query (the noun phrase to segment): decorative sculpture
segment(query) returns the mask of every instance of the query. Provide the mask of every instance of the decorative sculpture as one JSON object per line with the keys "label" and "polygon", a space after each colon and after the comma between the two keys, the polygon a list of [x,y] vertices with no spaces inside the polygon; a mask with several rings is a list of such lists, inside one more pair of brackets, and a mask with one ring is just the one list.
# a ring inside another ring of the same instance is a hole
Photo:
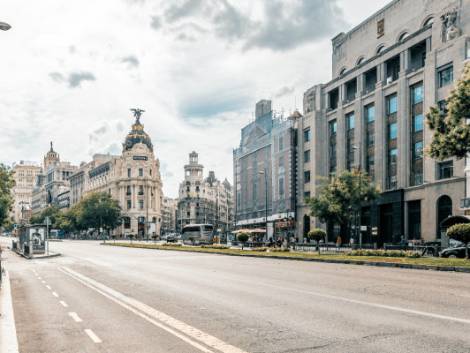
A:
{"label": "decorative sculpture", "polygon": [[451,10],[445,13],[440,17],[442,22],[442,38],[443,42],[451,41],[460,35],[460,30],[457,25],[458,13],[456,9]]}
{"label": "decorative sculpture", "polygon": [[139,124],[140,124],[140,118],[143,112],[145,112],[145,110],[138,108],[131,108],[130,110],[132,111],[134,116],[136,119],[136,123]]}

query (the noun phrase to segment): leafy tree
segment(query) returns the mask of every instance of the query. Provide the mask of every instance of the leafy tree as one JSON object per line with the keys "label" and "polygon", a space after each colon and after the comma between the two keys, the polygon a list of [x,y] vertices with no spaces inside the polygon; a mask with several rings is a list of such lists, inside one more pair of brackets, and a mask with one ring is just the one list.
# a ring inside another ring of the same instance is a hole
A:
{"label": "leafy tree", "polygon": [[339,224],[341,236],[344,240],[346,238],[349,226],[352,222],[355,213],[361,209],[362,205],[372,202],[378,197],[379,191],[375,186],[371,184],[368,175],[356,169],[352,171],[345,171],[338,176],[331,179],[329,183],[321,187],[317,196],[308,200],[312,216],[317,217],[323,222],[331,222]]}
{"label": "leafy tree", "polygon": [[466,120],[470,118],[470,65],[468,62],[465,67],[461,78],[446,100],[445,103],[446,108],[442,110],[437,107],[431,107],[430,112],[426,115],[428,126],[435,132],[428,152],[431,157],[441,160],[451,157],[464,158],[470,151],[470,126]]}
{"label": "leafy tree", "polygon": [[49,217],[50,221],[50,227],[53,228],[59,228],[58,226],[58,222],[60,215],[61,217],[61,212],[59,208],[58,207],[54,205],[50,205],[39,213],[39,214],[31,217],[30,222],[32,224],[41,224],[45,223],[46,216],[47,217]]}
{"label": "leafy tree", "polygon": [[448,237],[464,243],[466,248],[466,258],[469,259],[468,243],[470,242],[470,224],[456,224],[447,229],[447,235]]}
{"label": "leafy tree", "polygon": [[316,247],[319,254],[320,254],[320,250],[319,243],[320,241],[325,239],[326,237],[326,232],[322,229],[318,228],[314,228],[316,229],[311,230],[307,233],[307,237],[309,240],[313,240],[316,241]]}
{"label": "leafy tree", "polygon": [[84,229],[90,228],[99,229],[100,227],[108,229],[112,229],[121,224],[121,209],[118,202],[112,198],[108,193],[94,193],[87,196],[79,203],[78,222]]}
{"label": "leafy tree", "polygon": [[13,201],[12,195],[11,194],[11,190],[14,185],[14,181],[13,177],[12,172],[9,167],[8,167],[0,163],[0,227],[7,221],[9,212],[10,212]]}
{"label": "leafy tree", "polygon": [[242,232],[237,235],[238,242],[239,240],[242,244],[242,251],[243,249],[245,244],[248,240],[249,239],[249,235],[247,233],[243,232]]}

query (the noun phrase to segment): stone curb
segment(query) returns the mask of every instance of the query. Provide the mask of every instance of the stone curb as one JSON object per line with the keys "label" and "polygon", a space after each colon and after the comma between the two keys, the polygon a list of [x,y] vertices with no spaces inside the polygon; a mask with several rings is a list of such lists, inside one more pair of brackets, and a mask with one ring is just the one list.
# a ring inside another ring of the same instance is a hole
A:
{"label": "stone curb", "polygon": [[101,245],[146,249],[153,250],[174,251],[198,253],[212,254],[228,256],[249,257],[256,258],[271,259],[288,260],[310,262],[316,262],[329,263],[342,264],[359,265],[381,267],[385,267],[409,269],[425,270],[444,271],[451,272],[470,273],[470,268],[463,267],[443,266],[422,265],[406,264],[383,262],[366,261],[356,260],[317,259],[313,258],[289,257],[276,255],[272,256],[267,256],[247,254],[236,254],[217,251],[204,251],[182,250],[173,248],[169,249],[161,248],[153,248],[137,246],[133,246],[117,245],[109,243],[101,243]]}

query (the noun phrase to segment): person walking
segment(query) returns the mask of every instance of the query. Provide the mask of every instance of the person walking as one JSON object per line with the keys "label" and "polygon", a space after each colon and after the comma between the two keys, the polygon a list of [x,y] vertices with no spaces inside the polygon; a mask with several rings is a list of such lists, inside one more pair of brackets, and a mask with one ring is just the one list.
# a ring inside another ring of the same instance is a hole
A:
{"label": "person walking", "polygon": [[336,241],[336,245],[337,251],[339,251],[342,244],[342,239],[340,235],[338,235]]}

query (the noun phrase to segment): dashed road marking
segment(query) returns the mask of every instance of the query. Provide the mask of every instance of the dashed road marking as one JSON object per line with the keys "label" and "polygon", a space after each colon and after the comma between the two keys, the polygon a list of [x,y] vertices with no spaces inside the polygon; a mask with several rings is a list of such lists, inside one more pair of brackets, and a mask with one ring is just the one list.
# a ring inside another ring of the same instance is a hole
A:
{"label": "dashed road marking", "polygon": [[48,285],[46,285],[46,288],[50,290],[51,290],[51,287]]}
{"label": "dashed road marking", "polygon": [[90,329],[84,329],[85,332],[90,338],[94,343],[102,343],[102,340]]}
{"label": "dashed road marking", "polygon": [[44,284],[46,284],[46,281],[42,280],[41,282]]}
{"label": "dashed road marking", "polygon": [[202,352],[213,353],[214,349],[222,353],[246,353],[246,352],[198,329],[189,325],[151,307],[133,298],[127,296],[99,282],[70,269],[67,267],[60,267],[59,270],[95,291],[158,327],[179,338]]}
{"label": "dashed road marking", "polygon": [[38,276],[37,278],[40,280],[42,280],[42,277]]}
{"label": "dashed road marking", "polygon": [[68,307],[68,304],[64,301],[60,300],[62,301],[59,301],[62,306],[64,307]]}
{"label": "dashed road marking", "polygon": [[55,290],[53,293],[52,291],[52,295],[58,298],[59,296],[57,292],[56,294]]}
{"label": "dashed road marking", "polygon": [[82,322],[82,320],[78,315],[76,312],[69,312],[68,315],[76,322]]}

